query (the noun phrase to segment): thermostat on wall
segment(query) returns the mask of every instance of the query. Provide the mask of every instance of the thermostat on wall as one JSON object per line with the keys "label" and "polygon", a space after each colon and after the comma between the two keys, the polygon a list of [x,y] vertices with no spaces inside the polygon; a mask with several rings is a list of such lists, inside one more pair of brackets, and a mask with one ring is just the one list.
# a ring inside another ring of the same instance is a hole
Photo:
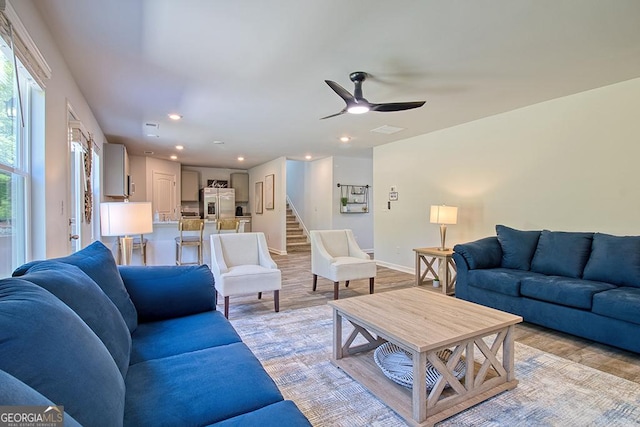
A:
{"label": "thermostat on wall", "polygon": [[389,201],[397,201],[398,199],[398,192],[393,191],[389,193]]}

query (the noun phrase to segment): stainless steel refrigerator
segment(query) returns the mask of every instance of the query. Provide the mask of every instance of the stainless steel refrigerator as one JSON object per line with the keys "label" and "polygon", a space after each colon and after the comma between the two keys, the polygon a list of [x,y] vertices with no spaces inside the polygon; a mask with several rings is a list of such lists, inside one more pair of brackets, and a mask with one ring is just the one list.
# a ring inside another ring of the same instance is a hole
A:
{"label": "stainless steel refrigerator", "polygon": [[202,218],[210,220],[216,220],[226,218],[235,218],[235,189],[229,188],[203,188],[202,207]]}

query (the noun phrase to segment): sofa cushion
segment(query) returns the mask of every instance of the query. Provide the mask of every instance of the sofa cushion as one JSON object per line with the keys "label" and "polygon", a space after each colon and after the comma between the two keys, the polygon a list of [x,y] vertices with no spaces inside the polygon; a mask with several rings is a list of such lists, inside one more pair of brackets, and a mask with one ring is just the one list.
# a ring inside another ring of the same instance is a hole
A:
{"label": "sofa cushion", "polygon": [[458,244],[454,246],[454,251],[464,257],[468,265],[471,270],[476,269],[493,268],[500,267],[502,255],[502,250],[498,240],[494,237],[488,237],[473,242],[462,244]]}
{"label": "sofa cushion", "polygon": [[592,239],[593,233],[571,232],[552,232],[548,230],[543,230],[540,237],[531,265],[532,271],[548,275],[553,275],[576,278],[580,278],[591,251]]}
{"label": "sofa cushion", "polygon": [[594,294],[616,288],[616,286],[608,283],[599,282],[555,276],[541,276],[535,277],[523,278],[521,285],[520,291],[523,296],[534,299],[587,310],[591,310]]}
{"label": "sofa cushion", "polygon": [[242,427],[249,426],[272,427],[281,427],[286,424],[287,427],[298,426],[312,426],[307,419],[300,411],[294,402],[287,400],[275,403],[251,412],[240,415],[211,425],[218,427]]}
{"label": "sofa cushion", "polygon": [[502,249],[501,267],[506,268],[524,270],[529,270],[534,253],[537,247],[541,231],[524,231],[518,230],[502,225],[496,225],[497,237]]}
{"label": "sofa cushion", "polygon": [[640,288],[630,287],[622,287],[599,293],[594,296],[593,303],[593,307],[592,311],[600,315],[640,325]]}
{"label": "sofa cushion", "polygon": [[520,297],[520,284],[522,279],[526,277],[530,277],[532,273],[519,270],[499,268],[492,269],[470,270],[468,280],[469,286],[471,286],[511,296]]}
{"label": "sofa cushion", "polygon": [[140,324],[132,336],[131,364],[155,359],[242,341],[232,326],[219,311],[210,311],[189,316]]}
{"label": "sofa cushion", "polygon": [[[46,407],[57,405],[35,390],[11,375],[1,370],[0,371],[0,406],[10,406],[33,405]],[[63,417],[64,427],[70,427],[81,426],[78,422],[65,411]],[[35,423],[25,423],[24,425],[38,425]],[[17,422],[15,425],[23,425]]]}
{"label": "sofa cushion", "polygon": [[207,425],[249,412],[283,400],[280,391],[259,362],[244,343],[231,344],[140,363],[131,366],[126,379],[127,395],[126,393],[125,425],[134,426],[184,425],[188,418],[188,425]]}
{"label": "sofa cushion", "polygon": [[593,239],[592,251],[584,270],[583,278],[591,280],[597,280],[624,286],[640,287],[640,236],[615,236],[599,233],[595,233]]}
{"label": "sofa cushion", "polygon": [[128,368],[131,349],[131,335],[120,313],[112,302],[92,279],[76,266],[53,261],[43,261],[30,267],[21,279],[27,280],[40,286],[52,293],[73,310],[91,329],[98,336],[109,351],[124,377]]}
{"label": "sofa cushion", "polygon": [[[184,316],[208,311],[215,310],[215,292],[213,276],[208,266],[204,265],[197,266],[155,266],[151,268],[136,266],[121,266],[119,270],[127,290],[136,308],[140,322],[145,322]],[[171,300],[171,304],[165,303]]]}
{"label": "sofa cushion", "polygon": [[[137,315],[136,310],[126,290],[111,251],[99,241],[97,241],[75,253],[65,257],[49,260],[61,262],[77,266],[96,282],[104,292],[112,301],[121,313],[130,331],[133,332],[137,325]],[[13,276],[20,276],[26,273],[27,270],[35,264],[44,261],[33,261],[22,266],[14,271]]]}
{"label": "sofa cushion", "polygon": [[73,311],[52,294],[39,286],[21,279],[10,278],[0,280],[0,354],[0,368],[34,389],[51,401],[64,406],[66,411],[81,424],[91,426],[115,426],[122,425],[125,397],[124,380],[113,359],[101,341]]}

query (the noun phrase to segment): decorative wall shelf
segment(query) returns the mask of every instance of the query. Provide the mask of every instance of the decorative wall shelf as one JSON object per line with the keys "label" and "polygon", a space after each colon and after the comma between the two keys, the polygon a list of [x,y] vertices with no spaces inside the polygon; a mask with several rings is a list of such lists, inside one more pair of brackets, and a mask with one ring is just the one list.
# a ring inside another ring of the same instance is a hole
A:
{"label": "decorative wall shelf", "polygon": [[369,185],[360,185],[342,184],[338,183],[337,186],[340,190],[340,213],[365,213],[369,212]]}

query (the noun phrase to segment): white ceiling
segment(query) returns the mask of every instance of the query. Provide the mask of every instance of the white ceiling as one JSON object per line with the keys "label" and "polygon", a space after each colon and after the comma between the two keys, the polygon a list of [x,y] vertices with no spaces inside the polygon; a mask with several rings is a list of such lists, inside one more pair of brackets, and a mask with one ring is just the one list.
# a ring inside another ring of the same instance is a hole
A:
{"label": "white ceiling", "polygon": [[[331,155],[371,156],[371,147],[475,120],[520,107],[634,78],[640,77],[640,0],[394,0],[33,0],[41,12],[109,142],[125,144],[133,155],[152,150],[160,159],[176,153],[182,164],[246,169],[278,157],[302,160],[308,154],[315,159]],[[364,96],[371,102],[428,101],[422,108],[403,112],[345,115],[325,120],[318,119],[341,110],[345,103],[324,83],[325,79],[336,81],[352,93],[349,73],[362,70],[372,75],[363,85]],[[390,136],[369,131],[385,124],[406,129]],[[159,123],[158,137],[146,137],[146,122]],[[170,111],[184,115],[177,123],[167,118]],[[354,138],[346,145],[337,139],[345,134]],[[173,146],[184,145],[184,152],[177,153]]]}

